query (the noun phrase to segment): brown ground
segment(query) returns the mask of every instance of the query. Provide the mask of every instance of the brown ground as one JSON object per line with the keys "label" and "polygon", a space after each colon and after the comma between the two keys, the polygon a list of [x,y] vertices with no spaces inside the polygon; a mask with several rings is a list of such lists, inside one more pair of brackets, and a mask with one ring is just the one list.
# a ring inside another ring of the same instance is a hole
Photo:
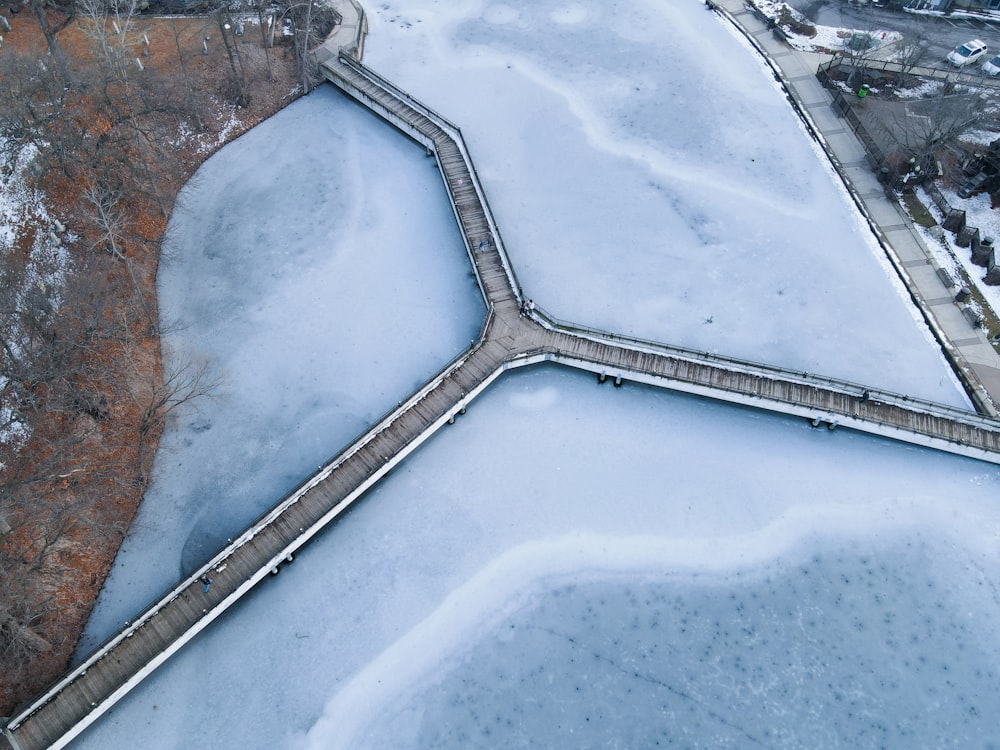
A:
{"label": "brown ground", "polygon": [[[127,204],[129,233],[124,242],[128,264],[96,248],[85,227],[68,247],[79,268],[69,300],[83,307],[101,289],[96,320],[108,322],[115,336],[89,338],[77,377],[80,391],[97,397],[100,408],[41,409],[26,454],[37,467],[46,464],[58,445],[64,448],[44,482],[31,484],[29,501],[6,511],[13,531],[0,537],[0,600],[30,625],[19,650],[0,640],[0,716],[8,716],[64,672],[98,593],[140,502],[167,410],[157,402],[163,388],[158,333],[147,321],[156,321],[155,279],[161,238],[176,191],[218,144],[216,135],[233,110],[220,104],[221,116],[206,118],[204,143],[217,144],[200,154],[193,139],[174,154],[175,163],[153,165],[170,177],[160,205],[139,198]],[[143,65],[179,79],[182,74],[199,90],[212,92],[216,102],[233,101],[228,60],[213,18],[140,18],[140,25],[151,43]],[[278,47],[270,51],[273,81],[269,79],[258,27],[249,25],[241,43],[250,65],[250,103],[235,112],[240,124],[225,135],[229,141],[295,99],[296,75],[290,53]],[[42,184],[49,212],[74,229],[85,226],[79,186],[54,173]],[[10,17],[13,29],[5,35],[0,52],[46,48],[36,20],[25,10]],[[90,54],[89,41],[74,22],[59,33],[59,42],[72,61]],[[176,137],[178,122],[162,118],[155,123],[159,137]],[[34,218],[25,217],[21,240],[30,244]],[[210,35],[209,54],[202,54],[202,39]],[[67,435],[79,438],[66,449]],[[53,25],[62,19],[50,14]]]}

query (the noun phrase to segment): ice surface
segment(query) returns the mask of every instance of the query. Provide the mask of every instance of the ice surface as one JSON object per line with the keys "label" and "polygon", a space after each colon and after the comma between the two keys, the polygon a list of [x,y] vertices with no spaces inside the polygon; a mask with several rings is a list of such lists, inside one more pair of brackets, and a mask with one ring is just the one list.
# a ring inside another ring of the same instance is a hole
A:
{"label": "ice surface", "polygon": [[[912,747],[914,737],[990,742],[988,718],[998,709],[996,636],[983,626],[997,618],[1000,520],[997,467],[846,431],[813,430],[807,422],[630,385],[620,389],[567,369],[546,366],[506,375],[273,579],[263,583],[76,741],[75,748],[328,748],[349,746],[649,744],[663,732],[689,745],[816,746],[824,742]],[[753,58],[700,3],[414,2],[373,7],[368,61],[462,125],[528,295],[561,317],[879,385],[963,404],[936,349],[919,327],[786,105]],[[438,179],[420,150],[330,93],[317,91],[212,160],[190,217],[172,222],[178,257],[162,280],[165,305],[186,324],[174,340],[215,359],[231,385],[199,415],[185,415],[168,435],[141,524],[121,554],[90,631],[97,636],[130,616],[202,549],[270,501],[458,351],[482,315]],[[425,301],[424,317],[388,317],[408,294]]]}
{"label": "ice surface", "polygon": [[159,277],[161,313],[172,331],[167,338],[175,356],[208,362],[223,383],[213,398],[182,414],[165,434],[156,460],[154,480],[90,623],[83,650],[112,633],[166,587],[210,557],[220,546],[464,349],[478,335],[485,313],[438,171],[422,151],[328,87],[296,103],[217,154],[200,169],[171,220],[170,238]]}
{"label": "ice surface", "polygon": [[[551,366],[505,375],[459,419],[399,467],[352,512],[171,660],[78,741],[78,747],[336,748],[365,737],[370,721],[387,723],[375,746],[422,747],[412,732],[433,730],[428,722],[391,714],[394,707],[427,705],[427,718],[465,732],[479,731],[468,715],[515,711],[480,672],[449,719],[434,692],[463,692],[447,675],[465,661],[503,670],[516,681],[541,666],[555,675],[552,687],[527,682],[520,702],[566,702],[568,714],[531,745],[560,746],[567,727],[583,734],[589,709],[622,717],[621,736],[634,731],[629,704],[667,698],[641,693],[635,679],[586,654],[580,661],[569,644],[523,645],[552,658],[504,665],[500,649],[512,622],[526,632],[557,625],[550,606],[567,611],[557,630],[610,658],[628,659],[652,648],[677,655],[677,689],[687,684],[723,703],[722,685],[753,685],[736,663],[775,683],[763,713],[745,707],[739,722],[752,732],[802,723],[854,737],[865,726],[824,705],[818,679],[835,682],[844,694],[888,709],[934,693],[935,721],[962,738],[970,704],[990,717],[998,701],[996,634],[989,631],[998,609],[999,470],[989,465],[846,431],[814,430],[809,423],[640,387],[599,386],[594,377]],[[657,601],[623,616],[620,605],[585,620],[575,616],[598,592]],[[730,592],[747,600],[746,622],[760,635],[751,654],[738,638]],[[713,645],[714,675],[700,675],[699,659],[717,620],[724,631]],[[877,691],[871,674],[890,675],[913,692],[902,696]],[[699,710],[708,746],[724,725]],[[662,627],[622,631],[622,622],[651,621],[659,607]],[[572,676],[600,685],[581,703]],[[445,734],[453,747],[490,745]],[[649,664],[640,673],[661,680],[663,668]],[[716,712],[731,723],[738,710],[719,705]],[[841,718],[823,723],[814,713],[827,709]],[[581,593],[571,602],[558,593],[574,585]],[[816,666],[812,682],[800,686],[807,665]],[[800,629],[799,612],[821,624]],[[781,660],[791,653],[804,661],[787,667]],[[691,633],[678,630],[684,616],[691,618]],[[805,585],[803,567],[817,582]],[[906,717],[883,714],[887,724]]]}
{"label": "ice surface", "polygon": [[[685,747],[974,747],[1000,738],[992,718],[998,712],[996,633],[987,623],[957,610],[950,580],[940,580],[935,546],[915,532],[904,541],[811,539],[822,550],[795,564],[715,574],[685,572],[578,582],[548,581],[519,594],[522,605],[490,629],[471,628],[462,640],[441,640],[442,626],[424,628],[423,638],[392,659],[380,658],[381,678],[373,687],[344,691],[312,746],[370,747],[653,747],[673,744]],[[427,667],[415,685],[402,678],[416,653]],[[482,617],[482,590],[471,592],[464,618]],[[915,590],[907,584],[913,569],[932,571],[926,583]],[[569,561],[584,563],[561,545],[561,568]],[[359,683],[375,681],[370,668]],[[350,731],[359,725],[367,729],[360,737]]]}

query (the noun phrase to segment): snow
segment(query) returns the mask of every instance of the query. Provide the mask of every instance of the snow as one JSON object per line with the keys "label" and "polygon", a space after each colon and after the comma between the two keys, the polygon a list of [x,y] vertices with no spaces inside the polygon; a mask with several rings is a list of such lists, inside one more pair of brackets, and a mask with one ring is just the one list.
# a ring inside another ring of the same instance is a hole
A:
{"label": "snow", "polygon": [[783,35],[790,46],[803,52],[834,53],[845,50],[848,42],[855,33],[870,36],[876,43],[865,53],[868,58],[882,59],[893,56],[894,45],[901,41],[903,36],[900,32],[880,29],[847,29],[814,24],[801,13],[784,2],[776,0],[749,0],[749,4],[755,6],[766,17],[777,21],[783,17],[791,18],[802,27],[813,30],[811,34],[800,33],[796,27],[786,23],[782,25]]}
{"label": "snow", "polygon": [[[71,268],[71,260],[65,248],[51,238],[57,225],[46,209],[41,195],[30,187],[27,173],[36,152],[36,146],[28,145],[16,149],[9,162],[0,171],[0,255],[5,256],[23,251],[20,247],[25,235],[34,236],[24,262],[4,263],[4,270],[9,274],[0,279],[0,283],[13,286],[14,292],[4,298],[18,310],[31,309],[25,301],[26,297],[43,295],[54,310],[61,304],[64,279]],[[26,443],[31,433],[30,425],[21,421],[18,389],[9,389],[9,380],[0,373],[0,391],[5,397],[0,404],[0,443],[14,449]],[[4,343],[16,356],[24,356],[21,342],[29,337],[13,311],[5,311]],[[6,150],[6,144],[0,144],[0,151]]]}
{"label": "snow", "polygon": [[904,7],[904,11],[912,14],[929,16],[941,18],[962,19],[966,19],[974,21],[981,21],[986,20],[995,22],[1000,19],[1000,15],[996,10],[984,9],[973,9],[951,8],[947,12],[925,9],[920,9]]}
{"label": "snow", "polygon": [[[940,94],[943,90],[945,82],[931,79],[923,79],[918,85],[907,88],[898,88],[894,90],[895,95],[902,99],[913,99],[915,100],[928,99]],[[969,138],[970,133],[965,133],[962,138]]]}
{"label": "snow", "polygon": [[974,146],[987,146],[997,139],[997,132],[995,131],[974,128],[963,133],[962,138],[963,144],[970,144]]}
{"label": "snow", "polygon": [[[281,572],[252,592],[76,741],[73,748],[142,747],[288,748],[650,745],[669,738],[685,746],[927,745],[964,747],[995,742],[997,635],[1000,516],[997,467],[851,432],[812,429],[807,422],[628,384],[619,390],[588,375],[548,365],[506,374]],[[407,1],[371,8],[367,62],[462,126],[526,294],[562,318],[964,404],[949,372],[780,93],[744,47],[699,2],[620,3],[612,16],[594,2]],[[174,259],[161,270],[162,306],[178,321],[171,345],[212,361],[227,387],[197,413],[183,413],[164,439],[150,492],[93,616],[86,644],[94,644],[465,347],[481,325],[483,310],[437,174],[420,149],[334,92],[322,89],[291,106],[212,158],[199,173],[171,222]]]}

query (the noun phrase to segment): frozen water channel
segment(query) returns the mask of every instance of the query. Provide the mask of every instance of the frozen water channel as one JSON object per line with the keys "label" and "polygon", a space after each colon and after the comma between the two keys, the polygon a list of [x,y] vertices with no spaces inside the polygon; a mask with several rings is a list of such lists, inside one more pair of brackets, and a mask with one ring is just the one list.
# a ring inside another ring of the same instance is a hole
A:
{"label": "frozen water channel", "polygon": [[159,275],[161,309],[175,358],[208,363],[222,383],[214,398],[185,413],[167,430],[156,460],[154,480],[90,624],[86,646],[109,635],[141,605],[201,563],[239,531],[468,346],[478,335],[486,312],[434,163],[395,131],[344,101],[331,87],[324,87],[227,147],[202,167],[171,222],[167,256]]}
{"label": "frozen water channel", "polygon": [[[1000,614],[998,468],[858,434],[812,430],[805,422],[635,386],[618,389],[565,369],[546,366],[505,376],[274,579],[268,579],[79,739],[74,748],[265,748],[539,746],[816,746],[965,747],[999,742],[998,637],[989,624]],[[373,7],[367,60],[463,127],[526,292],[556,315],[630,333],[862,381],[955,404],[965,403],[946,367],[778,92],[749,52],[698,1],[601,3],[406,2]],[[212,158],[171,223],[174,257],[160,277],[164,309],[178,320],[174,348],[211,361],[226,378],[219,397],[180,417],[165,437],[152,488],[94,614],[88,642],[107,636],[168,584],[459,352],[477,332],[484,312],[437,174],[421,150],[330,90],[321,89]]]}

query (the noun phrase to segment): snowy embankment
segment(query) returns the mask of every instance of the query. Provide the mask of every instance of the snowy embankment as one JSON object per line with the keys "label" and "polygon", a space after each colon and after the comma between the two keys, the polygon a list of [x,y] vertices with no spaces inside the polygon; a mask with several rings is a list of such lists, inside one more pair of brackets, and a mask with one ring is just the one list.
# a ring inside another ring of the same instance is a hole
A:
{"label": "snowy embankment", "polygon": [[[955,233],[942,230],[933,233],[922,227],[918,227],[928,247],[941,267],[949,271],[953,279],[961,279],[963,272],[993,311],[1000,311],[1000,287],[986,284],[984,280],[986,269],[973,263],[971,248],[958,246]],[[961,200],[953,189],[943,188],[941,191],[950,205],[965,210],[967,226],[979,228],[983,238],[1000,239],[1000,216],[991,204],[991,196],[986,192]],[[940,225],[944,222],[944,217],[930,198],[922,189],[918,188],[917,193],[921,202]],[[970,300],[970,305],[978,308],[978,302]]]}
{"label": "snowy embankment", "polygon": [[775,20],[776,25],[781,27],[782,34],[790,46],[800,51],[832,54],[850,52],[849,43],[853,38],[861,37],[869,39],[870,49],[860,50],[856,54],[864,54],[866,59],[893,59],[895,52],[894,47],[904,38],[900,32],[880,29],[846,29],[815,24],[811,22],[801,13],[781,0],[748,0],[748,3],[766,18]]}

